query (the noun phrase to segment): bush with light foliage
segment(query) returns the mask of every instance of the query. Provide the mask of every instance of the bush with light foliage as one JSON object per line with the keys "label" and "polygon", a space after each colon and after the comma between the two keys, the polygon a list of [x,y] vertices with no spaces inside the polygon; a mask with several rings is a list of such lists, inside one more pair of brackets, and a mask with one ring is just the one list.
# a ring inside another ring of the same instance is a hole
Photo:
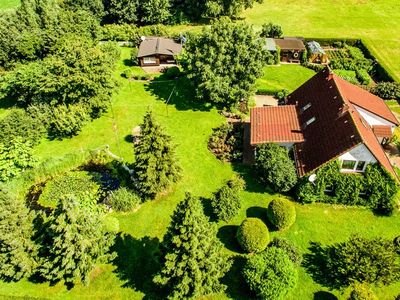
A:
{"label": "bush with light foliage", "polygon": [[267,246],[270,241],[269,232],[267,226],[263,222],[263,221],[257,218],[246,218],[239,227],[237,233],[237,239],[240,245],[244,251],[249,253],[260,252],[264,250]]}

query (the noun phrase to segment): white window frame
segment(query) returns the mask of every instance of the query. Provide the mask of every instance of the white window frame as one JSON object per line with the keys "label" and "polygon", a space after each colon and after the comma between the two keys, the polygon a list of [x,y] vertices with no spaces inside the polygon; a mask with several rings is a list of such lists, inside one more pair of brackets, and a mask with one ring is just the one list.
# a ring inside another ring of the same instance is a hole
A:
{"label": "white window frame", "polygon": [[157,62],[157,58],[154,56],[150,56],[148,57],[144,57],[143,60],[143,64],[156,64]]}
{"label": "white window frame", "polygon": [[[368,166],[368,161],[358,160],[345,159],[341,161],[341,170],[344,172],[354,172],[363,173],[365,171],[367,164]],[[354,167],[351,169],[343,168],[343,165],[344,161],[350,161],[355,162]],[[360,170],[357,169],[359,163],[364,163],[364,165],[362,169]]]}
{"label": "white window frame", "polygon": [[316,119],[317,118],[313,117],[311,118],[307,121],[304,123],[303,128],[304,129],[308,126],[316,121]]}
{"label": "white window frame", "polygon": [[303,112],[310,108],[312,106],[311,103],[307,103],[306,105],[301,108],[301,112]]}

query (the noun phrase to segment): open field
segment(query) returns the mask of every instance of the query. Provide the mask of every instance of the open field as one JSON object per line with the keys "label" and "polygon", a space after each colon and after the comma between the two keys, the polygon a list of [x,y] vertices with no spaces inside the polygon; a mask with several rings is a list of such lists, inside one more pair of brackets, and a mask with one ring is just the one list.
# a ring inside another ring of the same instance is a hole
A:
{"label": "open field", "polygon": [[328,0],[324,1],[312,0],[296,1],[292,0],[283,2],[279,0],[270,0],[260,4],[256,4],[254,8],[249,10],[244,13],[246,20],[259,26],[270,21],[275,22],[282,25],[285,35],[294,36],[329,38],[361,38],[376,57],[395,78],[400,82],[400,65],[397,59],[400,55],[400,38],[399,34],[400,22],[400,8],[397,0],[383,0],[379,1],[367,0],[348,0],[342,1]]}
{"label": "open field", "polygon": [[[184,82],[180,82],[168,106],[164,102],[168,97],[175,83],[174,81],[146,83],[129,81],[118,76],[126,67],[122,60],[129,57],[129,49],[123,48],[123,55],[116,75],[121,84],[119,92],[113,99],[113,111],[86,126],[81,134],[73,138],[60,141],[45,141],[35,149],[36,155],[42,160],[109,144],[113,152],[123,157],[128,161],[132,161],[132,144],[127,141],[127,137],[131,132],[132,128],[138,125],[147,109],[151,108],[177,145],[177,154],[183,170],[182,180],[173,187],[169,193],[146,203],[136,213],[114,214],[119,220],[122,234],[117,243],[116,250],[118,254],[117,260],[112,264],[99,266],[92,272],[90,285],[86,287],[79,285],[68,291],[62,283],[50,287],[48,283],[35,284],[26,280],[16,283],[8,283],[0,282],[0,297],[7,296],[33,297],[55,299],[158,299],[160,295],[154,295],[154,287],[151,282],[152,273],[158,268],[154,260],[159,243],[162,239],[174,208],[187,191],[204,198],[204,204],[207,212],[208,200],[215,190],[235,173],[240,173],[246,181],[247,186],[245,191],[241,193],[242,208],[238,216],[228,223],[219,223],[218,236],[225,246],[225,252],[235,257],[235,265],[224,280],[228,287],[226,293],[210,296],[204,299],[250,299],[247,289],[241,281],[240,268],[243,259],[235,239],[236,228],[246,216],[254,216],[266,221],[266,209],[268,202],[276,196],[271,194],[255,181],[251,170],[239,165],[233,165],[219,162],[207,149],[207,141],[212,129],[224,122],[224,118],[213,109],[194,101],[191,90]],[[327,244],[347,239],[354,232],[367,237],[382,236],[392,238],[399,234],[400,222],[399,213],[391,217],[376,217],[369,210],[361,208],[347,208],[330,205],[296,205],[297,220],[294,226],[284,233],[271,232],[273,236],[284,236],[291,239],[305,254],[311,241]],[[315,293],[329,290],[315,282],[304,268],[300,268],[299,286],[286,299],[314,299]],[[276,67],[273,79],[280,78],[279,87],[294,89],[303,82],[293,82],[291,78],[284,79],[293,66]],[[375,290],[380,299],[394,299],[400,289],[400,283]],[[264,83],[272,86],[277,84],[267,76]],[[341,299],[346,299],[337,291],[333,291]],[[297,69],[301,73],[309,71]]]}
{"label": "open field", "polygon": [[19,0],[0,0],[0,9],[8,9],[16,7],[20,2]]}

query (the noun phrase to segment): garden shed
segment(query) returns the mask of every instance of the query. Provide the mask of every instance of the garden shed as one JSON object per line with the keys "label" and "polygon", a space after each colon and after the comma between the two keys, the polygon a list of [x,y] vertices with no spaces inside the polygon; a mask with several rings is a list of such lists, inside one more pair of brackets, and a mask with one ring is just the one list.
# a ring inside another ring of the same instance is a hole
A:
{"label": "garden shed", "polygon": [[306,50],[306,48],[301,38],[297,38],[285,37],[286,38],[278,39],[274,39],[275,44],[280,48],[280,62],[295,63],[299,63],[301,62],[301,58],[303,54]]}
{"label": "garden shed", "polygon": [[309,61],[313,63],[327,64],[329,62],[328,60],[328,56],[324,50],[318,42],[314,41],[311,41],[307,43],[307,46],[309,54]]}
{"label": "garden shed", "polygon": [[140,66],[158,66],[162,64],[176,64],[175,56],[180,54],[182,50],[182,45],[174,40],[173,39],[158,37],[143,37],[139,48],[138,55]]}

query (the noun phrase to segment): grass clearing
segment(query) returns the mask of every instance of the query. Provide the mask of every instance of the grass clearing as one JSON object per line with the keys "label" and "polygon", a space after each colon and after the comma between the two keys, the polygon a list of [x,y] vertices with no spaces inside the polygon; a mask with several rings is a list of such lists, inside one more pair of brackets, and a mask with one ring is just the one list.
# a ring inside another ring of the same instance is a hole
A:
{"label": "grass clearing", "polygon": [[400,25],[400,9],[398,9],[398,1],[394,0],[370,1],[353,0],[337,1],[332,0],[322,1],[315,0],[295,1],[287,1],[284,3],[279,0],[266,1],[262,4],[256,4],[252,9],[245,11],[244,16],[247,21],[260,27],[263,23],[272,22],[282,25],[284,34],[288,36],[299,36],[321,38],[361,38],[366,44],[371,51],[396,80],[400,81],[400,66],[396,59],[400,54],[398,29]]}
{"label": "grass clearing", "polygon": [[0,10],[5,9],[9,9],[14,8],[20,4],[20,0],[1,0],[0,3]]}
{"label": "grass clearing", "polygon": [[[47,159],[60,157],[69,153],[79,153],[108,144],[113,152],[121,156],[127,161],[133,161],[132,144],[127,141],[132,129],[140,123],[145,112],[149,108],[153,109],[157,118],[171,135],[177,146],[177,155],[183,170],[183,178],[168,193],[143,204],[136,213],[112,213],[119,219],[122,235],[118,238],[116,248],[118,259],[112,264],[98,266],[92,273],[90,285],[86,287],[79,284],[69,291],[62,283],[52,286],[47,283],[35,284],[26,280],[15,283],[0,282],[0,298],[13,296],[55,299],[129,299],[156,298],[151,280],[152,275],[157,269],[155,258],[158,246],[170,221],[170,216],[178,202],[182,200],[186,191],[202,197],[206,212],[209,212],[209,199],[214,191],[235,173],[241,174],[247,183],[246,189],[240,195],[242,207],[238,216],[228,223],[220,222],[217,236],[225,246],[226,253],[235,256],[235,264],[224,280],[228,287],[226,293],[209,296],[204,299],[249,299],[246,287],[240,278],[240,269],[243,262],[243,257],[235,238],[237,227],[245,217],[258,217],[266,222],[266,206],[275,196],[255,181],[251,170],[246,167],[219,162],[207,149],[207,142],[213,128],[218,126],[224,122],[224,118],[214,109],[195,101],[191,90],[186,82],[178,82],[178,87],[172,96],[168,107],[165,103],[175,85],[175,81],[156,81],[149,83],[131,81],[121,78],[120,73],[127,68],[125,61],[129,56],[130,49],[122,47],[122,58],[115,74],[121,85],[112,102],[113,109],[103,117],[87,125],[78,136],[61,141],[45,141],[35,149],[35,154],[43,161]],[[399,214],[391,217],[376,217],[371,211],[361,208],[347,208],[340,206],[316,204],[312,205],[302,205],[296,204],[297,220],[293,227],[283,233],[271,232],[272,236],[284,236],[290,239],[306,254],[310,241],[328,244],[346,239],[355,232],[367,237],[384,236],[390,238],[397,236],[400,226]],[[264,84],[274,87],[293,89],[300,85],[299,75],[290,75],[299,72],[305,82],[314,72],[296,65],[283,65],[279,67],[267,67]],[[329,290],[317,284],[305,270],[301,267],[298,287],[286,298],[290,300],[299,299],[313,299],[316,292]],[[400,284],[375,290],[380,299],[393,299],[400,289]],[[333,291],[340,299],[344,299],[338,291]]]}
{"label": "grass clearing", "polygon": [[288,89],[291,93],[293,91],[310,78],[316,73],[314,71],[304,67],[300,65],[292,64],[283,64],[279,65],[266,66],[264,69],[264,74],[257,82],[257,89],[268,92],[273,94],[284,89]]}

